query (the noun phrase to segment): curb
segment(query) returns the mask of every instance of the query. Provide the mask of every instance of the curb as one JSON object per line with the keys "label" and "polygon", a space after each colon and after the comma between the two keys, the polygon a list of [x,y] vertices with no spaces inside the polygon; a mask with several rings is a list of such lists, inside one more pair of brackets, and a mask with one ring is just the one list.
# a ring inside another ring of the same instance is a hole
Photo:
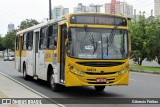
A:
{"label": "curb", "polygon": [[129,70],[132,72],[137,72],[142,73],[155,74],[160,75],[160,72],[148,71],[135,70]]}

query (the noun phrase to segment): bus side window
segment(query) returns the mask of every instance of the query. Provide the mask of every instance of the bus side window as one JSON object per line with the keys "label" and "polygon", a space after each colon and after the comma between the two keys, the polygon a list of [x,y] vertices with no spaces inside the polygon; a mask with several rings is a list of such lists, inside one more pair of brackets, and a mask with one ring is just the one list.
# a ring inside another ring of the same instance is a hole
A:
{"label": "bus side window", "polygon": [[48,27],[45,27],[41,29],[40,34],[40,38],[39,49],[46,49],[47,47],[47,39],[48,31]]}
{"label": "bus side window", "polygon": [[53,43],[54,45],[53,41],[54,42],[53,38],[54,40],[53,35],[53,26],[49,26],[48,31],[48,39],[47,48],[49,49],[53,49],[54,47]]}
{"label": "bus side window", "polygon": [[26,50],[27,48],[26,49],[27,45],[26,41],[27,35],[27,34],[26,32],[23,36],[22,44],[23,46],[22,45],[22,50]]}
{"label": "bus side window", "polygon": [[28,33],[27,42],[27,48],[28,50],[32,50],[33,42],[33,32],[32,31]]}
{"label": "bus side window", "polygon": [[54,46],[56,50],[57,47],[58,35],[58,25],[57,24],[53,26],[53,30],[54,42]]}
{"label": "bus side window", "polygon": [[19,35],[17,35],[16,40],[16,50],[19,50]]}
{"label": "bus side window", "polygon": [[48,35],[48,43],[47,47],[50,49],[56,49],[57,45],[57,39],[58,33],[58,29],[57,25],[52,25],[51,27],[50,25],[48,32],[49,30]]}

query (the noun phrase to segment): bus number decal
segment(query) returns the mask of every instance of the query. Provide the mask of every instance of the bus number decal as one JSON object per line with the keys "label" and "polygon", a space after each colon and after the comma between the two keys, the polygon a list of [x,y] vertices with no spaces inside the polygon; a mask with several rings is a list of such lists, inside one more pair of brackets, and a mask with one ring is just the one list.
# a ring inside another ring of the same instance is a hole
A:
{"label": "bus number decal", "polygon": [[96,68],[87,68],[87,71],[96,71]]}

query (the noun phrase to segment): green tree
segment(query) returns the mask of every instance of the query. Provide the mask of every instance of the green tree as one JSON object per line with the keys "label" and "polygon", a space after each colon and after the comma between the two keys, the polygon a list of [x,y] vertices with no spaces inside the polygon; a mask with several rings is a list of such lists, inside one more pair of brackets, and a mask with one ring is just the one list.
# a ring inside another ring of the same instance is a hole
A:
{"label": "green tree", "polygon": [[30,27],[36,25],[40,23],[36,20],[34,19],[27,19],[23,21],[22,21],[18,27],[20,31],[21,30],[22,30]]}
{"label": "green tree", "polygon": [[1,45],[7,49],[10,49],[14,51],[15,42],[16,34],[17,30],[13,30],[13,31],[6,34],[4,38],[2,44],[4,45]]}
{"label": "green tree", "polygon": [[0,51],[3,51],[5,49],[4,44],[4,36],[3,38],[0,34]]}
{"label": "green tree", "polygon": [[148,49],[147,47],[148,53],[148,57],[146,58],[150,61],[155,60],[157,60],[160,65],[160,41],[159,43],[160,39],[160,23],[159,19],[154,19],[156,20],[153,20],[150,22],[151,26],[149,29],[150,33],[151,33],[150,38],[148,41],[147,45]]}
{"label": "green tree", "polygon": [[138,60],[138,64],[140,64],[141,65],[143,60],[146,59],[150,61],[157,59],[158,59],[159,64],[160,62],[160,30],[159,25],[160,27],[160,21],[157,19],[150,19],[145,18],[144,14],[145,13],[141,14],[139,20],[137,21],[135,20],[130,22],[129,25],[129,30],[131,35],[132,41],[132,51],[133,49],[132,57],[136,58]]}
{"label": "green tree", "polygon": [[[138,58],[138,64],[139,64],[141,65],[143,60],[147,57],[146,54],[146,50],[144,49],[146,34],[145,27],[147,26],[145,17],[144,15],[140,15],[139,21],[138,22],[136,21],[132,21],[129,25],[129,30],[131,34],[132,40],[132,44],[131,44],[133,52],[132,56],[133,54],[133,58],[134,56],[137,60]],[[140,62],[139,60],[140,57]]]}

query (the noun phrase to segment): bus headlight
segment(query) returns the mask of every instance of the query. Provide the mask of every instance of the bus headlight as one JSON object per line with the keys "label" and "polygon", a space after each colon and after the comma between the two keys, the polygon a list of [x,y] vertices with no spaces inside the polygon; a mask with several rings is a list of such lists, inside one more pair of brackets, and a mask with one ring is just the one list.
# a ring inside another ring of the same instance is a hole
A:
{"label": "bus headlight", "polygon": [[77,74],[78,74],[78,70],[75,70],[74,73]]}
{"label": "bus headlight", "polygon": [[70,71],[74,69],[73,65],[72,67],[71,65],[69,69]]}
{"label": "bus headlight", "polygon": [[123,70],[118,72],[119,75],[123,75],[125,73],[126,69]]}
{"label": "bus headlight", "polygon": [[129,71],[129,65],[127,65],[125,69],[121,71],[118,72],[119,75],[123,75],[128,69]]}
{"label": "bus headlight", "polygon": [[80,76],[83,76],[84,74],[84,72],[80,72]]}

